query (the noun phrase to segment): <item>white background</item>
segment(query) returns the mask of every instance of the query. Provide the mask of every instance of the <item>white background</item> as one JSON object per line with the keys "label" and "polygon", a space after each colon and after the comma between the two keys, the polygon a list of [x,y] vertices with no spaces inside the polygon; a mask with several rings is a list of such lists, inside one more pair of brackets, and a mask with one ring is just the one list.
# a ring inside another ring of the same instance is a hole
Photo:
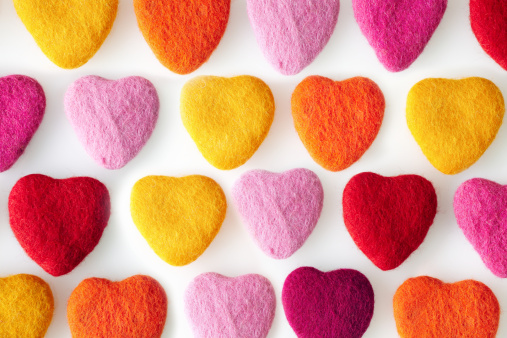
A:
{"label": "white background", "polygon": [[[192,74],[184,76],[174,74],[159,63],[139,32],[131,0],[120,0],[119,10],[111,32],[98,52],[86,65],[74,70],[62,70],[45,57],[19,19],[11,1],[0,1],[0,75],[22,74],[37,78],[46,92],[47,106],[43,122],[25,152],[12,168],[0,175],[0,277],[26,272],[42,277],[52,288],[55,299],[55,313],[46,337],[68,337],[70,332],[66,319],[66,302],[72,290],[85,278],[96,277],[120,280],[136,274],[147,274],[157,279],[167,291],[170,306],[163,337],[190,337],[192,333],[184,312],[183,294],[189,282],[203,272],[217,272],[231,277],[254,272],[266,276],[273,284],[277,297],[276,315],[269,337],[293,337],[294,333],[285,318],[280,298],[283,283],[288,273],[301,266],[312,266],[324,271],[352,267],[365,274],[373,285],[375,296],[375,312],[365,337],[393,337],[397,335],[392,312],[392,298],[397,288],[409,277],[429,275],[450,283],[465,279],[476,279],[488,285],[497,296],[502,309],[507,308],[507,282],[493,275],[485,266],[457,226],[452,207],[453,195],[459,185],[472,177],[483,177],[507,185],[506,127],[502,126],[495,140],[479,161],[466,171],[453,176],[444,175],[431,166],[410,134],[405,121],[405,104],[407,93],[417,81],[430,77],[457,78],[480,75],[495,82],[503,93],[507,93],[507,74],[481,49],[470,28],[468,1],[450,0],[442,21],[423,53],[408,69],[399,73],[390,73],[383,68],[355,22],[350,0],[342,0],[337,26],[327,46],[311,65],[295,76],[281,76],[266,61],[257,45],[248,20],[245,0],[232,0],[229,23],[223,39],[209,61]],[[90,176],[101,180],[110,190],[112,206],[111,218],[98,245],[78,267],[66,276],[53,277],[45,272],[24,253],[9,227],[7,206],[8,194],[18,178],[33,173],[42,173],[53,177]],[[438,212],[423,244],[397,269],[385,272],[377,268],[356,248],[343,223],[341,199],[344,186],[354,174],[371,171],[387,176],[418,173],[433,182],[438,196]],[[186,81],[198,75],[236,76],[244,74],[253,75],[264,80],[272,89],[276,105],[275,118],[268,136],[253,157],[245,165],[230,171],[220,171],[204,160],[182,124],[179,113],[179,97],[181,88]],[[385,117],[377,139],[361,159],[346,170],[334,173],[324,170],[311,159],[295,132],[290,109],[290,97],[296,85],[308,75],[323,75],[339,81],[354,76],[368,76],[380,86],[386,98]],[[151,174],[174,176],[201,174],[215,179],[224,189],[229,204],[226,218],[218,235],[201,257],[185,267],[172,267],[160,259],[149,247],[132,222],[129,207],[130,190],[138,179]],[[120,170],[112,171],[100,167],[87,154],[79,142],[62,108],[65,90],[72,82],[85,75],[98,75],[112,80],[137,74],[153,81],[160,98],[160,116],[152,137],[137,157]],[[262,253],[246,231],[231,198],[231,186],[246,170],[263,169],[278,172],[303,166],[317,173],[323,183],[325,195],[323,211],[314,231],[302,248],[287,260],[273,260]],[[507,337],[507,317],[502,314],[498,335]]]}

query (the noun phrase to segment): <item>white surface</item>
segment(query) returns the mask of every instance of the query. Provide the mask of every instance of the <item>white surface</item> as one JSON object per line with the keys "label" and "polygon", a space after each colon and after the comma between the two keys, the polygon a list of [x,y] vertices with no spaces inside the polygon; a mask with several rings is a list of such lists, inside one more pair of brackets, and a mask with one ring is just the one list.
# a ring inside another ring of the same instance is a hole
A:
{"label": "white surface", "polygon": [[[192,335],[184,313],[183,294],[188,283],[198,274],[211,271],[230,276],[252,273],[263,274],[273,283],[277,297],[276,315],[269,337],[293,337],[294,333],[285,318],[280,298],[284,278],[299,266],[312,266],[325,271],[341,268],[354,268],[365,274],[372,283],[375,294],[375,312],[365,337],[393,337],[397,335],[392,312],[392,297],[399,285],[409,277],[428,275],[450,282],[466,279],[476,279],[488,285],[498,297],[502,309],[507,308],[507,282],[496,277],[487,269],[457,226],[452,209],[453,194],[461,183],[473,177],[483,177],[507,185],[505,145],[507,141],[506,125],[502,126],[496,139],[480,160],[469,169],[455,176],[444,175],[431,166],[410,134],[405,122],[405,102],[408,91],[419,80],[430,77],[451,77],[482,76],[495,82],[505,95],[507,91],[506,74],[480,47],[470,28],[468,2],[451,0],[441,23],[421,56],[405,71],[391,74],[382,67],[354,20],[350,0],[342,0],[337,26],[327,46],[313,63],[296,76],[286,77],[275,72],[261,54],[248,21],[245,0],[232,0],[230,20],[222,41],[207,63],[190,75],[180,76],[163,67],[152,53],[138,29],[131,0],[120,0],[118,15],[110,34],[99,51],[86,65],[74,70],[61,70],[44,56],[16,14],[11,1],[0,2],[0,75],[23,74],[36,78],[44,88],[47,98],[47,109],[41,125],[25,152],[10,170],[0,174],[0,276],[27,273],[38,275],[48,282],[55,296],[55,313],[46,337],[68,337],[70,333],[66,319],[66,302],[72,290],[85,278],[96,277],[120,280],[136,274],[147,274],[157,279],[167,291],[169,306],[164,337],[188,337]],[[45,272],[25,254],[13,235],[8,222],[7,198],[11,188],[20,177],[33,173],[42,173],[53,177],[90,176],[101,180],[109,188],[112,204],[112,215],[98,246],[77,268],[67,275],[55,278]],[[423,244],[397,269],[385,272],[377,268],[358,250],[345,228],[342,215],[341,198],[344,186],[352,176],[363,171],[371,171],[387,176],[415,173],[424,176],[434,184],[438,197],[438,213]],[[245,165],[230,171],[218,170],[205,161],[184,128],[179,115],[179,93],[184,83],[196,75],[236,76],[242,74],[254,75],[264,80],[272,89],[277,107],[273,124],[267,138],[256,153]],[[324,170],[311,159],[294,130],[290,108],[290,96],[296,85],[305,77],[316,74],[340,80],[355,76],[366,76],[377,82],[385,95],[386,109],[383,124],[375,142],[359,161],[344,171],[335,173]],[[119,171],[110,171],[99,166],[84,151],[63,112],[63,98],[67,86],[80,77],[91,74],[113,79],[134,75],[143,76],[153,82],[159,93],[161,105],[158,123],[150,140],[137,157]],[[131,220],[129,208],[130,189],[137,180],[151,174],[174,176],[201,174],[214,178],[224,189],[229,205],[225,221],[218,235],[201,257],[186,267],[173,267],[162,261],[148,246]],[[305,166],[317,173],[323,183],[325,194],[323,211],[316,228],[303,247],[288,259],[279,261],[265,256],[248,235],[231,200],[231,186],[240,175],[249,169],[284,170]],[[502,315],[498,336],[507,336],[507,317]]]}

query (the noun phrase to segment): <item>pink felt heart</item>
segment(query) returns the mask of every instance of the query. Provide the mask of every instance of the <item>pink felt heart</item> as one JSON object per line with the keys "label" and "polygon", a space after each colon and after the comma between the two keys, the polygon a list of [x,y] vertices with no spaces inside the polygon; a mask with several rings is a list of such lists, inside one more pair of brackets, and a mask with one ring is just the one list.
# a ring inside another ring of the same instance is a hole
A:
{"label": "pink felt heart", "polygon": [[276,299],[273,287],[265,277],[255,274],[244,275],[234,278],[226,277],[216,273],[205,273],[196,277],[189,285],[185,294],[185,308],[195,337],[247,337],[251,338],[266,337],[270,329],[274,317],[276,305]]}
{"label": "pink felt heart", "polygon": [[378,58],[385,68],[393,72],[401,71],[409,67],[422,52],[439,24],[447,6],[447,0],[353,0],[352,2],[355,18],[361,30],[374,50]]}
{"label": "pink felt heart", "polygon": [[285,75],[295,75],[312,62],[325,46],[334,30],[337,21],[339,10],[339,0],[247,0],[247,11],[258,43],[268,61],[280,72]]}
{"label": "pink felt heart", "polygon": [[79,139],[91,157],[102,166],[108,169],[120,169],[138,154],[149,138],[155,126],[158,117],[159,101],[155,87],[147,80],[141,77],[133,76],[114,81],[95,76],[86,76],[75,81],[66,91],[64,103],[66,113]]}
{"label": "pink felt heart", "polygon": [[235,184],[233,190],[233,196],[240,213],[245,221],[247,229],[260,247],[266,254],[274,258],[283,259],[290,256],[303,245],[315,227],[321,213],[323,201],[323,188],[317,175],[308,169],[295,169],[279,174],[261,170],[255,170],[244,173]]}

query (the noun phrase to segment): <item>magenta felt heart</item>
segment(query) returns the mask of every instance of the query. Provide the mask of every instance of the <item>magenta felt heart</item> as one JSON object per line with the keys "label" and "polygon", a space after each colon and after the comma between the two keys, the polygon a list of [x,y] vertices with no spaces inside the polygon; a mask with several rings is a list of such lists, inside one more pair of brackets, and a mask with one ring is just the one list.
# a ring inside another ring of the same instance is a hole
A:
{"label": "magenta felt heart", "polygon": [[374,50],[378,58],[385,68],[393,72],[401,71],[409,67],[422,52],[439,24],[447,7],[447,0],[353,0],[352,2],[355,18],[361,30]]}
{"label": "magenta felt heart", "polygon": [[29,77],[21,75],[13,75],[0,78],[0,173],[10,168],[22,154],[41,123],[44,114],[46,103],[45,95],[43,89],[37,81]]}
{"label": "magenta felt heart", "polygon": [[216,273],[205,273],[196,277],[189,285],[185,294],[185,306],[188,318],[192,327],[195,337],[245,337],[254,338],[266,337],[270,329],[274,317],[276,305],[276,299],[273,287],[265,277],[255,274],[244,275],[234,278],[226,277]]}
{"label": "magenta felt heart", "polygon": [[456,192],[454,198],[454,212],[459,226],[476,251],[478,252],[485,265],[498,277],[507,278],[507,187],[486,179],[474,178],[463,183]]}
{"label": "magenta felt heart", "polygon": [[155,87],[147,80],[141,77],[132,76],[115,81],[109,80],[96,76],[86,76],[75,81],[68,89],[65,95],[64,103],[66,113],[79,139],[91,157],[102,166],[108,169],[118,169],[124,166],[137,155],[149,138],[155,126],[158,117],[159,101]]}
{"label": "magenta felt heart", "polygon": [[295,75],[312,62],[325,46],[334,30],[337,21],[339,10],[339,0],[247,0],[247,7],[248,15],[256,37],[257,42],[268,61],[280,72],[285,75]]}
{"label": "magenta felt heart", "polygon": [[303,245],[317,224],[323,206],[323,188],[317,175],[308,169],[295,169],[279,174],[261,170],[254,170],[243,174],[233,187],[233,197],[248,230],[259,246],[266,254],[274,258],[283,259],[290,256]]}

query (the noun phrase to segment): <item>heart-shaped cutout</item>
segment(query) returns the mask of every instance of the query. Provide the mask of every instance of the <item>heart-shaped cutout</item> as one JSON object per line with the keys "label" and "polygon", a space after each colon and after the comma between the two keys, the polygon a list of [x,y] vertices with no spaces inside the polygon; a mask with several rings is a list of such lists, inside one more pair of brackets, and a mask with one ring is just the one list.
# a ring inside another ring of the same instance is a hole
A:
{"label": "heart-shaped cutout", "polygon": [[282,293],[282,302],[286,317],[293,330],[299,338],[328,337],[361,337],[369,326],[374,310],[374,291],[369,281],[361,272],[350,269],[342,269],[330,271],[325,273],[311,267],[302,267],[290,272],[284,283]]}
{"label": "heart-shaped cutout", "polygon": [[189,285],[185,293],[185,309],[193,330],[195,337],[241,337],[262,338],[267,336],[274,318],[276,305],[276,298],[274,290],[270,282],[265,277],[255,274],[244,275],[234,278],[226,277],[216,273],[205,273],[196,277]]}
{"label": "heart-shaped cutout", "polygon": [[44,337],[53,317],[54,305],[53,294],[48,284],[43,280],[36,276],[24,274],[19,274],[0,279],[0,337]]}
{"label": "heart-shaped cutout", "polygon": [[318,176],[310,170],[301,168],[292,170],[279,174],[261,170],[254,170],[243,174],[233,187],[233,196],[239,211],[245,222],[247,228],[259,247],[268,255],[274,258],[281,259],[288,258],[301,247],[312,232],[316,225],[321,213],[323,202],[323,188]]}
{"label": "heart-shaped cutout", "polygon": [[148,276],[136,275],[119,282],[112,282],[106,279],[98,278],[89,278],[82,281],[71,293],[67,306],[67,315],[72,337],[137,337],[142,338],[161,337],[166,322],[168,301],[163,287],[154,279]]}
{"label": "heart-shaped cutout", "polygon": [[86,76],[74,82],[68,89],[65,95],[64,105],[66,113],[79,139],[91,157],[102,166],[108,169],[120,169],[139,153],[151,135],[157,121],[159,109],[159,101],[156,89],[151,82],[141,77],[133,76],[114,81],[95,76]]}
{"label": "heart-shaped cutout", "polygon": [[134,0],[134,8],[139,28],[149,46],[161,64],[177,74],[189,74],[206,62],[218,45],[225,31],[229,17],[231,0],[180,0],[176,3],[172,0]]}
{"label": "heart-shaped cutout", "polygon": [[320,165],[329,171],[338,171],[347,168],[359,159],[370,146],[376,137],[382,123],[385,106],[385,102],[383,94],[377,85],[369,79],[362,77],[357,77],[335,82],[331,79],[319,76],[311,76],[304,79],[293,92],[291,101],[294,124],[301,140],[312,158]]}
{"label": "heart-shaped cutout", "polygon": [[8,201],[9,217],[12,230],[18,241],[27,254],[31,258],[47,272],[54,276],[63,275],[73,270],[97,245],[107,224],[110,214],[110,200],[107,188],[98,180],[88,177],[74,177],[61,180],[38,174],[33,174],[20,178],[11,190]]}
{"label": "heart-shaped cutout", "polygon": [[229,78],[210,76],[201,76],[188,81],[183,87],[181,95],[181,118],[186,129],[207,161],[217,168],[226,170],[235,168],[245,163],[257,150],[267,135],[273,120],[275,108],[273,95],[269,87],[260,79],[250,76],[241,76]]}
{"label": "heart-shaped cutout", "polygon": [[247,0],[247,11],[257,42],[268,61],[281,73],[285,75],[293,75],[298,73],[313,61],[326,45],[334,30],[337,21],[339,10],[339,0],[322,0],[318,1],[296,0]]}
{"label": "heart-shaped cutout", "polygon": [[487,79],[475,77],[458,80],[435,78],[430,78],[420,81],[412,87],[408,94],[406,112],[407,124],[414,138],[431,164],[442,173],[452,175],[465,170],[478,160],[493,141],[502,123],[505,110],[504,100],[501,92],[495,84]]}
{"label": "heart-shaped cutout", "polygon": [[115,20],[118,6],[118,0],[96,0],[92,2],[77,0],[68,0],[64,1],[54,0],[14,0],[14,5],[17,13],[26,28],[42,51],[53,63],[62,68],[70,69],[79,67],[86,63],[98,50],[108,35]]}
{"label": "heart-shaped cutout", "polygon": [[487,286],[480,282],[472,280],[467,280],[449,284],[428,276],[407,279],[398,289],[393,297],[394,315],[398,332],[401,337],[495,337],[499,323],[500,309],[498,301],[494,294]]}
{"label": "heart-shaped cutout", "polygon": [[45,111],[46,103],[46,99],[43,89],[37,81],[29,77],[21,75],[13,75],[0,78],[0,173],[10,168],[23,153],[29,142],[41,123]]}
{"label": "heart-shaped cutout", "polygon": [[189,264],[198,258],[211,243],[221,227],[225,217],[227,206],[224,192],[218,184],[210,178],[198,175],[184,177],[152,176],[145,177],[136,182],[131,193],[131,215],[136,226],[149,245],[159,257],[171,265],[178,266]]}
{"label": "heart-shaped cutout", "polygon": [[388,71],[396,72],[408,68],[422,52],[438,26],[445,12],[447,5],[447,0],[427,0],[423,1],[405,0],[353,0],[352,2],[355,18],[362,32],[374,50],[379,60]]}
{"label": "heart-shaped cutout", "polygon": [[437,197],[433,185],[423,177],[416,175],[404,175],[393,177],[384,177],[370,172],[366,172],[353,176],[345,187],[343,194],[343,212],[344,222],[350,235],[360,250],[378,267],[383,270],[391,270],[403,263],[422,243],[435,217],[437,205]]}

